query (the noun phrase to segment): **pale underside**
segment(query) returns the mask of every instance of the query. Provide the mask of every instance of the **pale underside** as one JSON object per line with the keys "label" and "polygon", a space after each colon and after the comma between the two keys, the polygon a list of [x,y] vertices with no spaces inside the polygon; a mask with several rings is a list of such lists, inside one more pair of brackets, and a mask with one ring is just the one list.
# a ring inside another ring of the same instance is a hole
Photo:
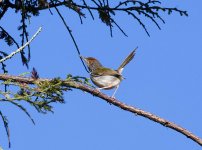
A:
{"label": "pale underside", "polygon": [[121,81],[122,80],[114,76],[108,75],[104,76],[91,76],[91,79],[94,84],[100,88],[105,89],[111,89],[118,86],[120,83]]}

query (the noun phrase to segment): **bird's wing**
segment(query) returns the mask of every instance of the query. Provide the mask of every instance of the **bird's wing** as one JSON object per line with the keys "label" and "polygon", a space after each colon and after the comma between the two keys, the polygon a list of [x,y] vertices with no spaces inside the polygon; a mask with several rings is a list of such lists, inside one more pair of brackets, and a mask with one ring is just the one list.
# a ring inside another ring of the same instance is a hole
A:
{"label": "bird's wing", "polygon": [[115,70],[108,68],[106,68],[100,67],[96,69],[90,74],[93,76],[108,76],[106,75],[112,76],[121,77],[121,74],[120,74]]}

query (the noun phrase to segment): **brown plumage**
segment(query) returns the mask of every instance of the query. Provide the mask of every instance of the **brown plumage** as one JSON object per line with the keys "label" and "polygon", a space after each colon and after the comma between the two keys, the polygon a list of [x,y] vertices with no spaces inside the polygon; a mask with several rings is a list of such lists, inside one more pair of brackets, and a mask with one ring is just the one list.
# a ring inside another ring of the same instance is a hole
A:
{"label": "brown plumage", "polygon": [[123,78],[123,77],[121,74],[123,70],[124,67],[132,60],[135,55],[135,52],[137,48],[134,50],[126,57],[126,58],[122,63],[117,70],[114,70],[109,68],[103,67],[101,63],[96,59],[92,57],[88,57],[86,58],[82,57],[83,61],[84,59],[86,63],[90,72],[92,82],[101,89],[111,89],[116,87],[116,89],[113,95],[113,97],[120,83]]}

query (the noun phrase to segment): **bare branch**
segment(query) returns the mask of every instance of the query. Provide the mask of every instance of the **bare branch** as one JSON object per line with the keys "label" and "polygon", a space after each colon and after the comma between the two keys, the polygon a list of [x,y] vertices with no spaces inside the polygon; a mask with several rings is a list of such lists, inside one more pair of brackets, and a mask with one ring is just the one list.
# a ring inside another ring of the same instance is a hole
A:
{"label": "bare branch", "polygon": [[27,108],[25,108],[21,105],[13,101],[9,100],[0,100],[3,101],[8,102],[16,106],[20,109],[27,115],[34,125],[35,125],[35,124],[34,120],[30,114],[26,109]]}
{"label": "bare branch", "polygon": [[145,23],[141,23],[143,22],[135,15],[129,11],[126,12],[130,15],[139,22],[139,23],[143,28],[149,37],[150,37],[150,35],[148,31],[147,30],[146,26],[143,24]]}
{"label": "bare branch", "polygon": [[30,40],[21,47],[15,51],[13,52],[9,55],[0,60],[0,64],[1,63],[9,59],[15,55],[16,54],[22,51],[25,47],[29,45],[39,33],[40,31],[41,33],[42,27],[40,27]]}
{"label": "bare branch", "polygon": [[[81,56],[81,54],[79,48],[73,35],[72,32],[64,19],[59,10],[56,6],[55,9],[57,12],[62,21],[70,35],[71,38],[74,44],[76,49],[79,56]],[[85,67],[85,63],[84,63],[82,58],[80,57],[79,57],[86,71],[89,72],[86,66]]]}
{"label": "bare branch", "polygon": [[4,128],[6,129],[6,132],[8,140],[9,148],[11,147],[10,136],[10,132],[8,124],[8,120],[7,120],[6,116],[3,115],[1,111],[0,110],[0,115],[2,119],[4,124]]}
{"label": "bare branch", "polygon": [[[133,114],[141,116],[158,123],[164,126],[174,130],[184,135],[188,138],[202,146],[202,139],[201,139],[186,129],[174,123],[159,117],[151,113],[140,109],[133,106],[128,105],[118,100],[108,96],[103,93],[102,93],[95,89],[76,81],[72,80],[62,80],[62,86],[70,88],[80,89],[81,90],[89,93],[93,95],[94,96],[98,97],[105,101],[126,111],[133,113]],[[24,83],[29,84],[35,84],[36,82],[51,81],[51,79],[43,79],[41,78],[36,80],[32,78],[23,77],[19,76],[15,76],[4,74],[0,74],[0,80],[7,81],[5,80],[10,80],[14,82]]]}
{"label": "bare branch", "polygon": [[92,11],[89,9],[87,4],[85,0],[82,0],[84,4],[89,12],[93,20],[94,20],[94,17]]}

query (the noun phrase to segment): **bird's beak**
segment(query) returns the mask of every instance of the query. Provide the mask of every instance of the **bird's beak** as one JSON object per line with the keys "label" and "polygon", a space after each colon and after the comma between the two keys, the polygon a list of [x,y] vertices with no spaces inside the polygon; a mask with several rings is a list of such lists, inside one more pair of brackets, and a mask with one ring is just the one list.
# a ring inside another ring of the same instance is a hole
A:
{"label": "bird's beak", "polygon": [[82,56],[79,57],[86,62],[86,58]]}

